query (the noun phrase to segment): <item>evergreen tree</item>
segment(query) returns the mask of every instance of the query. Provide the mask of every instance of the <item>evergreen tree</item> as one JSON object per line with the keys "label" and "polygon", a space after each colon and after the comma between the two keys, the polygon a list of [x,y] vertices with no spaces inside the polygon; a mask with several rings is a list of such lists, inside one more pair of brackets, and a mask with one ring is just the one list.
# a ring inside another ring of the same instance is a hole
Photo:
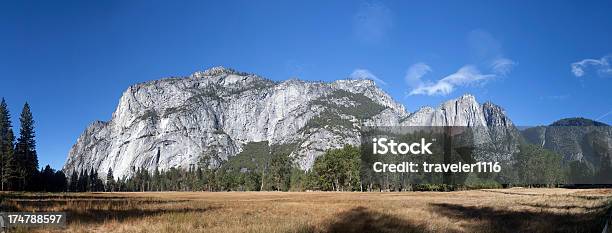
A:
{"label": "evergreen tree", "polygon": [[86,191],[92,192],[96,192],[103,191],[104,189],[104,184],[100,178],[98,173],[93,167],[86,176],[86,181],[87,185],[86,186]]}
{"label": "evergreen tree", "polygon": [[106,182],[105,189],[107,192],[111,192],[115,191],[115,180],[113,174],[112,168],[110,167],[109,167],[106,178]]}
{"label": "evergreen tree", "polygon": [[164,191],[162,188],[162,179],[161,174],[158,168],[156,168],[153,175],[153,183],[154,185],[153,190],[158,191]]}
{"label": "evergreen tree", "polygon": [[40,190],[45,192],[50,191],[54,191],[52,186],[54,182],[55,172],[48,164],[40,173],[40,177],[41,185]]}
{"label": "evergreen tree", "polygon": [[76,171],[74,169],[73,171],[70,178],[70,182],[68,190],[71,192],[77,192],[78,190],[78,175]]}
{"label": "evergreen tree", "polygon": [[17,162],[14,157],[14,140],[15,140],[10,119],[10,113],[3,97],[0,103],[0,182],[1,190],[10,190],[14,188],[14,183],[16,183],[17,175]]}
{"label": "evergreen tree", "polygon": [[96,170],[94,173],[93,184],[93,191],[100,192],[100,191],[104,191],[105,185],[101,178],[100,180],[99,174]]}
{"label": "evergreen tree", "polygon": [[52,184],[52,191],[57,192],[65,192],[67,189],[67,180],[66,176],[64,172],[60,170],[59,170],[55,172]]}
{"label": "evergreen tree", "polygon": [[88,186],[87,190],[90,191],[98,191],[95,188],[96,181],[97,175],[96,175],[94,170],[93,167],[90,171],[88,178]]}
{"label": "evergreen tree", "polygon": [[83,192],[87,191],[88,181],[87,173],[85,170],[81,170],[77,180],[77,192]]}
{"label": "evergreen tree", "polygon": [[38,179],[40,186],[37,190],[48,192],[61,192],[66,191],[66,186],[67,186],[65,174],[61,171],[56,171],[48,165],[38,174]]}
{"label": "evergreen tree", "polygon": [[19,166],[17,158],[16,158],[12,148],[10,148],[8,153],[6,154],[5,159],[5,164],[3,172],[3,181],[5,186],[5,190],[19,190]]}
{"label": "evergreen tree", "polygon": [[201,167],[198,167],[196,170],[196,187],[194,191],[196,190],[198,191],[202,191],[204,188],[204,175],[203,171]]}
{"label": "evergreen tree", "polygon": [[20,136],[17,140],[17,143],[15,149],[15,156],[18,161],[21,184],[20,183],[21,188],[28,190],[32,190],[38,185],[33,182],[31,182],[38,172],[38,161],[35,144],[34,120],[28,103],[26,102],[23,108],[20,118],[21,127],[20,130]]}
{"label": "evergreen tree", "polygon": [[3,97],[0,103],[0,181],[1,189],[3,192],[5,183],[4,178],[4,170],[6,157],[4,150],[4,142],[7,135],[6,136],[10,123],[10,119],[8,116],[8,107]]}

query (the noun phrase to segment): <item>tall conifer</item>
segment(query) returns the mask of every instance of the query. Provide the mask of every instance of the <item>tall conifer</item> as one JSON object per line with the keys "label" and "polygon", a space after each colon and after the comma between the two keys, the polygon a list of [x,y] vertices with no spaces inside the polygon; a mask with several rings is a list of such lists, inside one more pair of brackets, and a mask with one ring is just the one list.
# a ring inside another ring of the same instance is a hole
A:
{"label": "tall conifer", "polygon": [[20,118],[20,134],[15,149],[15,157],[18,161],[20,178],[20,185],[21,189],[32,190],[38,185],[33,182],[38,172],[38,161],[36,149],[34,125],[34,120],[27,101],[24,105]]}
{"label": "tall conifer", "polygon": [[0,103],[0,176],[1,190],[11,190],[14,188],[12,184],[15,183],[17,176],[17,168],[18,170],[17,162],[14,157],[14,140],[15,140],[10,119],[10,113],[3,97]]}

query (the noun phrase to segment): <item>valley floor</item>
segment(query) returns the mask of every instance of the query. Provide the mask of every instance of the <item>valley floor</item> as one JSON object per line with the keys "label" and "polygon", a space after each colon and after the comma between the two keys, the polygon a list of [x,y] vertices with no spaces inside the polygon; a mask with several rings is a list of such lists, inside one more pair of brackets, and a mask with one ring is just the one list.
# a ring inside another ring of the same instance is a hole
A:
{"label": "valley floor", "polygon": [[[52,194],[46,193],[2,193],[1,211],[63,211],[67,213],[67,229],[37,228],[39,232],[258,232],[597,232],[601,232],[612,202],[612,189],[530,189],[514,188],[509,189],[444,192],[361,193],[311,192],[243,192],[217,193],[201,192],[103,193]],[[34,229],[16,229],[10,232],[30,232]]]}

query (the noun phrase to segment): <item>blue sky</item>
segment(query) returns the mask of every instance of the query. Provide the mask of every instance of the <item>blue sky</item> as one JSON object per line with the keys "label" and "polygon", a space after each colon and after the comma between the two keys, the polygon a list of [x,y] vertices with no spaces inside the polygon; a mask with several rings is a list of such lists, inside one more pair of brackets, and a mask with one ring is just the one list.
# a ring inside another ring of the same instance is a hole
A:
{"label": "blue sky", "polygon": [[171,76],[184,76],[209,67],[220,65],[278,80],[298,77],[302,79],[328,81],[350,77],[368,77],[378,80],[381,87],[412,111],[424,105],[434,105],[465,93],[472,93],[481,102],[489,100],[504,107],[511,118],[518,125],[548,124],[563,117],[582,116],[612,124],[612,13],[612,1],[278,1],[112,1],[3,1],[0,6],[0,95],[8,100],[15,127],[24,101],[31,103],[36,123],[39,158],[41,165],[50,164],[56,168],[61,167],[72,144],[91,121],[110,119],[122,92],[131,84]]}

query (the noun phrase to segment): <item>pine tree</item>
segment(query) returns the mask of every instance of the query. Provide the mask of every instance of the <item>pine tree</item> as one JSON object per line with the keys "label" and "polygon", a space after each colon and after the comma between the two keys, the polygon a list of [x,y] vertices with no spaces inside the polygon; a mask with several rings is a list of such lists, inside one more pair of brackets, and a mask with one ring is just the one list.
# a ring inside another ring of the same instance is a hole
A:
{"label": "pine tree", "polygon": [[15,149],[15,156],[18,160],[21,183],[21,188],[23,189],[32,190],[38,185],[32,182],[38,171],[38,160],[36,151],[34,125],[33,117],[28,103],[26,102],[23,108],[20,118],[21,127],[20,130],[20,136],[17,141]]}
{"label": "pine tree", "polygon": [[52,191],[57,192],[65,192],[67,188],[67,181],[66,176],[64,172],[60,170],[59,170],[55,172],[52,185]]}
{"label": "pine tree", "polygon": [[73,170],[72,174],[71,174],[69,187],[69,191],[73,192],[77,192],[78,190],[78,175],[76,171],[77,170]]}
{"label": "pine tree", "polygon": [[5,187],[6,190],[19,190],[19,185],[18,187],[19,179],[19,166],[17,158],[16,158],[12,148],[11,148],[7,150],[9,151],[6,155],[5,160],[5,164],[3,172],[3,180]]}
{"label": "pine tree", "polygon": [[153,175],[153,180],[154,188],[152,188],[156,191],[163,191],[163,189],[161,189],[162,183],[160,175],[161,175],[159,170],[160,169],[156,168]]}
{"label": "pine tree", "polygon": [[55,175],[55,171],[48,165],[40,172],[41,190],[46,192],[51,191],[53,191],[53,180]]}
{"label": "pine tree", "polygon": [[88,191],[94,192],[103,191],[104,187],[104,185],[102,181],[99,177],[99,175],[97,171],[93,168],[90,171],[88,178],[89,178],[88,183]]}
{"label": "pine tree", "polygon": [[113,174],[112,169],[113,168],[109,167],[106,178],[106,183],[105,188],[107,192],[111,192],[115,190],[115,182]]}
{"label": "pine tree", "polygon": [[95,189],[96,177],[97,177],[93,168],[90,171],[89,175],[88,186],[88,191],[96,191]]}
{"label": "pine tree", "polygon": [[87,188],[87,182],[88,178],[87,177],[87,173],[85,170],[81,170],[78,177],[77,182],[77,192],[85,192]]}
{"label": "pine tree", "polygon": [[3,97],[0,103],[0,181],[1,189],[3,192],[5,183],[4,180],[4,171],[6,156],[4,151],[3,150],[4,146],[3,146],[6,135],[6,127],[7,129],[10,122],[8,115],[8,110],[7,105]]}
{"label": "pine tree", "polygon": [[15,140],[10,119],[10,113],[3,97],[0,103],[0,182],[1,190],[11,190],[14,186],[15,181],[17,177],[17,169],[18,169],[14,155],[14,140]]}

